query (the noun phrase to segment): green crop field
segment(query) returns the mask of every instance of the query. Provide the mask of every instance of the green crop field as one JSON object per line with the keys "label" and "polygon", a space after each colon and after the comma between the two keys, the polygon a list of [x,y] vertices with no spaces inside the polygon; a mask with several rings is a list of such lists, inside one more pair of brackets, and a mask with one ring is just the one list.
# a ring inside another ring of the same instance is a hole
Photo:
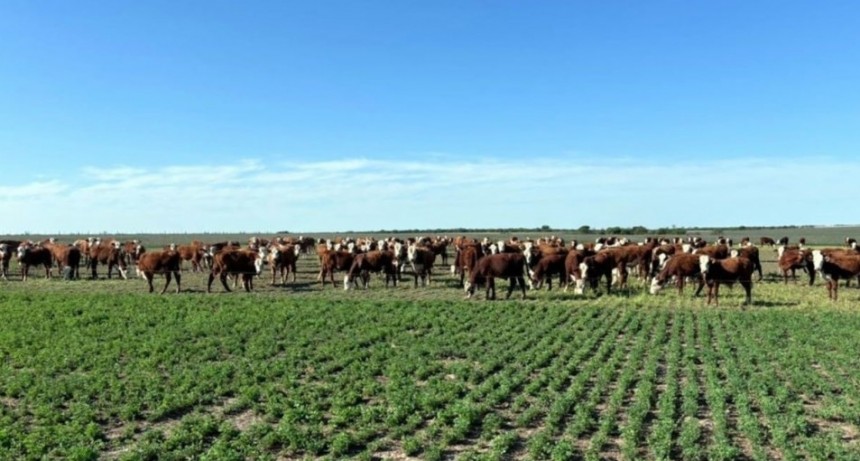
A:
{"label": "green crop field", "polygon": [[[765,264],[766,280],[753,286],[753,306],[742,307],[742,289],[721,290],[720,307],[709,307],[688,288],[681,297],[670,287],[654,297],[632,277],[630,289],[607,295],[530,291],[527,300],[484,302],[482,291],[468,302],[445,267],[437,266],[433,285],[414,289],[410,280],[386,290],[375,276],[369,290],[321,289],[315,280],[316,256],[301,257],[298,282],[274,287],[268,274],[257,280],[254,293],[205,293],[206,275],[183,272],[183,294],[149,295],[142,280],[19,280],[14,262],[12,279],[0,286],[0,459],[448,459],[860,459],[860,324],[858,284],[840,290],[839,302],[830,302],[820,280],[814,287],[778,281],[773,263]],[[769,249],[762,249],[762,260],[775,260]]]}

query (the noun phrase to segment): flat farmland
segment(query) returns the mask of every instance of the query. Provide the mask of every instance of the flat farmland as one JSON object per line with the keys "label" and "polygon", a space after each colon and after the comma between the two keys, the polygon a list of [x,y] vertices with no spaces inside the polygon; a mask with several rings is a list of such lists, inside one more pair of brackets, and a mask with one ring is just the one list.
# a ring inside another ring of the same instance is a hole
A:
{"label": "flat farmland", "polygon": [[[577,296],[557,290],[529,291],[527,300],[485,302],[481,291],[468,302],[445,267],[437,266],[431,286],[414,288],[408,275],[398,287],[386,289],[375,276],[369,290],[344,291],[341,283],[323,290],[316,281],[316,256],[300,258],[297,282],[273,287],[268,272],[255,281],[256,292],[206,293],[206,274],[183,272],[183,294],[149,295],[143,280],[19,280],[14,262],[12,279],[0,285],[0,459],[343,459],[860,459],[860,384],[857,353],[860,341],[857,285],[841,289],[839,302],[830,302],[820,280],[812,287],[778,281],[773,263],[765,263],[765,280],[753,287],[753,305],[742,308],[742,289],[721,290],[720,307],[709,307],[688,288],[681,296],[668,287],[656,297],[631,276],[630,289],[608,295]],[[763,247],[762,260],[776,259]]]}

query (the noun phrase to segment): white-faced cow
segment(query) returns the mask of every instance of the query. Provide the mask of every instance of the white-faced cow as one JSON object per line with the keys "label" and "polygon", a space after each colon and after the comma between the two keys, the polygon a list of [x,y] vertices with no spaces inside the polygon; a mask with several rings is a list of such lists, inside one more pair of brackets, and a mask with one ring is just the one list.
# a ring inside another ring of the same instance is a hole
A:
{"label": "white-faced cow", "polygon": [[701,276],[700,256],[682,252],[678,252],[671,256],[667,256],[662,268],[651,280],[650,291],[651,295],[656,295],[668,282],[674,279],[679,295],[683,293],[684,286],[688,278],[698,281],[698,286],[694,296],[698,296],[701,292],[705,284],[704,280]]}
{"label": "white-faced cow", "polygon": [[8,271],[10,260],[12,259],[13,255],[17,253],[17,245],[13,248],[10,244],[6,243],[0,243],[0,276],[4,280],[8,280]]}
{"label": "white-faced cow", "polygon": [[90,266],[93,279],[97,279],[97,267],[99,263],[103,264],[108,266],[107,275],[110,280],[114,268],[118,269],[119,273],[123,279],[127,279],[125,260],[122,255],[122,251],[121,242],[115,240],[108,242],[100,242],[90,248]]}
{"label": "white-faced cow", "polygon": [[429,284],[431,279],[433,265],[437,254],[430,248],[422,247],[413,244],[408,246],[407,251],[407,260],[413,269],[414,277],[414,286],[417,287],[420,279],[422,286]]}
{"label": "white-faced cow", "polygon": [[290,245],[274,244],[271,248],[268,257],[272,273],[272,285],[276,285],[276,277],[280,273],[281,284],[285,286],[288,275],[292,273],[292,281],[296,282],[296,264],[302,249],[299,245]]}
{"label": "white-faced cow", "polygon": [[21,268],[22,280],[25,281],[28,279],[30,266],[42,265],[45,269],[45,278],[50,278],[53,264],[53,256],[49,249],[38,246],[26,245],[20,245],[17,250],[17,258]]}
{"label": "white-faced cow", "polygon": [[836,301],[838,298],[838,283],[839,279],[850,279],[860,275],[860,255],[841,253],[826,253],[819,250],[814,250],[812,256],[814,269],[821,272],[827,284],[829,299]]}

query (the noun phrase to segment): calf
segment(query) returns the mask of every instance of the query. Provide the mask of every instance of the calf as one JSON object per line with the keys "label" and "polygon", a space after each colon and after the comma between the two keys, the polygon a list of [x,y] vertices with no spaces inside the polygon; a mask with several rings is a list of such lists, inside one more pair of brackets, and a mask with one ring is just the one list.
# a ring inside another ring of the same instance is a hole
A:
{"label": "calf", "polygon": [[207,286],[207,292],[211,292],[211,286],[216,276],[218,276],[225,290],[229,292],[231,291],[226,281],[228,275],[231,275],[242,278],[244,290],[249,293],[253,288],[253,276],[262,273],[263,259],[259,252],[244,250],[224,250],[214,255]]}
{"label": "calf", "polygon": [[687,253],[679,252],[671,256],[667,257],[665,264],[657,275],[651,280],[650,293],[655,296],[665,285],[669,281],[674,277],[676,286],[678,290],[679,295],[683,293],[684,286],[688,278],[695,278],[698,282],[698,287],[694,295],[697,296],[701,293],[705,283],[704,279],[701,277],[700,256]]}
{"label": "calf", "polygon": [[363,283],[365,290],[369,285],[369,273],[373,272],[377,273],[382,272],[385,276],[385,285],[387,288],[391,280],[396,287],[397,277],[397,270],[394,261],[394,253],[390,251],[382,251],[377,250],[366,253],[362,253],[355,256],[351,266],[347,274],[344,278],[344,289],[347,290],[351,287],[355,286],[356,277],[360,277]]}
{"label": "calf", "polygon": [[710,305],[712,298],[718,307],[718,296],[720,284],[726,284],[731,285],[738,281],[745,290],[746,296],[744,304],[747,305],[751,303],[751,292],[752,284],[751,277],[753,270],[753,264],[749,259],[741,257],[718,260],[706,255],[699,256],[701,274],[704,280],[708,285],[708,303]]}
{"label": "calf", "polygon": [[565,292],[569,287],[571,282],[573,282],[575,287],[581,284],[582,277],[580,269],[580,265],[586,257],[592,256],[596,253],[592,250],[582,248],[584,249],[574,250],[570,251],[565,258]]}
{"label": "calf", "polygon": [[557,275],[559,278],[559,285],[564,287],[565,281],[565,264],[568,254],[558,253],[560,254],[553,254],[542,257],[534,267],[529,272],[530,282],[535,288],[540,289],[544,280],[547,280],[547,289],[551,291],[552,283],[552,278]]}
{"label": "calf", "polygon": [[779,245],[788,245],[789,243],[789,237],[785,236],[777,240],[776,244]]}
{"label": "calf", "polygon": [[500,277],[509,279],[509,284],[506,299],[510,297],[517,283],[521,288],[523,299],[526,299],[524,272],[525,259],[523,255],[518,253],[501,253],[493,255],[487,255],[478,260],[470,274],[468,283],[464,287],[467,298],[472,298],[478,283],[486,283],[486,300],[496,299],[495,278]]}
{"label": "calf", "polygon": [[45,278],[48,279],[51,277],[51,273],[53,262],[53,256],[47,248],[37,246],[23,245],[18,247],[17,252],[17,257],[18,261],[21,266],[22,280],[26,281],[28,278],[30,266],[41,265],[45,267]]}
{"label": "calf", "polygon": [[347,251],[341,251],[329,250],[320,253],[321,267],[318,279],[321,280],[323,288],[325,285],[327,275],[330,280],[333,288],[335,287],[334,276],[334,271],[349,271],[353,263],[355,255]]}
{"label": "calf", "polygon": [[272,273],[272,285],[276,285],[276,277],[280,272],[281,284],[285,286],[287,277],[291,272],[292,280],[295,284],[296,278],[296,263],[302,248],[298,245],[286,245],[274,244],[268,257]]}
{"label": "calf", "polygon": [[601,277],[605,278],[607,282],[607,293],[611,292],[611,286],[614,280],[626,273],[626,263],[623,261],[618,261],[616,253],[608,250],[604,250],[599,252],[593,256],[586,257],[580,265],[581,278],[577,282],[575,289],[575,294],[584,294],[585,282],[588,281],[592,289],[596,290]]}
{"label": "calf", "polygon": [[172,244],[170,250],[142,254],[138,257],[136,265],[137,273],[147,281],[148,285],[148,289],[151,294],[154,291],[153,280],[155,274],[164,274],[166,282],[160,293],[164,294],[171,282],[172,275],[176,280],[176,293],[181,292],[181,281],[180,268],[182,259]]}
{"label": "calf", "polygon": [[836,301],[838,298],[838,282],[840,278],[847,280],[860,275],[860,255],[851,254],[827,253],[817,250],[812,252],[813,267],[816,271],[820,271],[827,283],[829,299]]}

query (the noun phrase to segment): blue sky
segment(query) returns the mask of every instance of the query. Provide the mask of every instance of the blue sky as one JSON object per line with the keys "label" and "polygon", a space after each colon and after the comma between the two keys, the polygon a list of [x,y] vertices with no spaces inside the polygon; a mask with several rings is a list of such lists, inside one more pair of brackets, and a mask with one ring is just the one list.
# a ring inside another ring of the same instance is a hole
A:
{"label": "blue sky", "polygon": [[860,2],[415,2],[387,1],[255,2],[181,1],[116,2],[8,1],[0,4],[0,155],[4,175],[0,187],[0,232],[314,231],[381,228],[534,226],[834,224],[858,221],[844,214],[856,208],[860,136]]}

